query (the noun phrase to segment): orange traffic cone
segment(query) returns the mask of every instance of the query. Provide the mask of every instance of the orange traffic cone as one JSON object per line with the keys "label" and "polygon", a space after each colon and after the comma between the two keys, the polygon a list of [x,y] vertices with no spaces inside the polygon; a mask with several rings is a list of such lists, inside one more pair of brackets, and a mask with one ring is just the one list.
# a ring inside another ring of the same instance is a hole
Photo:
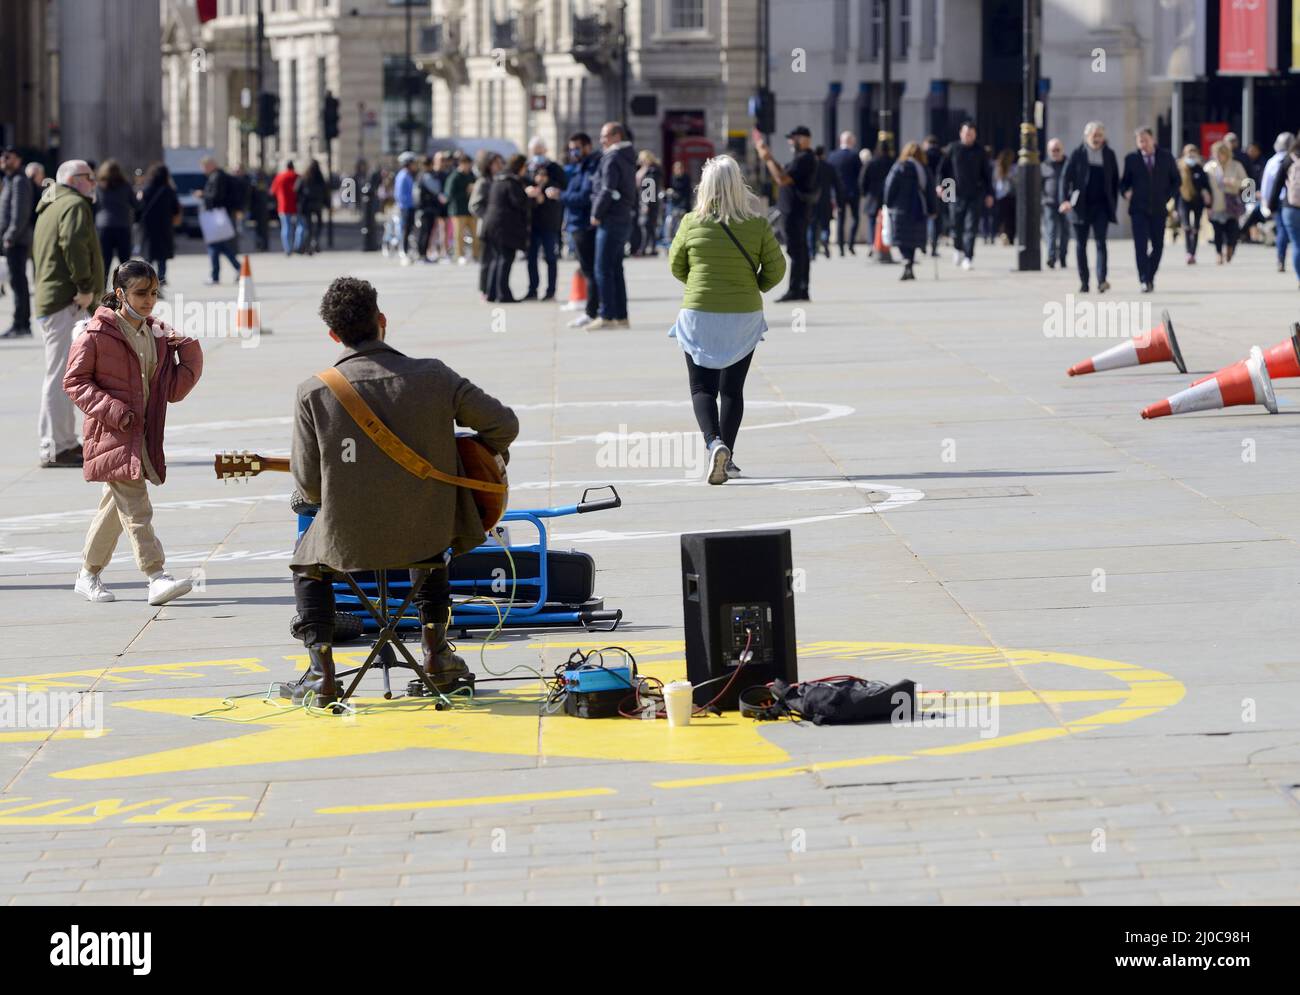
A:
{"label": "orange traffic cone", "polygon": [[878,260],[890,257],[889,250],[885,245],[883,237],[884,219],[884,207],[878,211],[875,228],[873,248],[875,256]]}
{"label": "orange traffic cone", "polygon": [[236,308],[236,336],[246,342],[254,340],[261,334],[269,334],[269,329],[261,328],[260,317],[260,307],[257,301],[251,271],[250,256],[244,255],[241,267]]}
{"label": "orange traffic cone", "polygon": [[1149,406],[1142,411],[1142,418],[1149,419],[1170,415],[1242,405],[1260,404],[1266,407],[1269,413],[1276,414],[1278,409],[1271,381],[1262,350],[1252,346],[1250,358],[1225,368],[1165,400]]}
{"label": "orange traffic cone", "polygon": [[[1264,360],[1270,379],[1278,379],[1300,376],[1300,323],[1294,323],[1292,336],[1263,352]],[[1203,383],[1209,376],[1195,382],[1193,386]]]}
{"label": "orange traffic cone", "polygon": [[1166,309],[1161,316],[1161,324],[1143,334],[1131,339],[1071,367],[1067,372],[1070,377],[1114,369],[1167,361],[1174,362],[1180,373],[1186,373],[1187,369],[1180,351],[1169,314]]}
{"label": "orange traffic cone", "polygon": [[568,302],[562,306],[562,310],[570,311],[585,308],[588,293],[587,282],[581,270],[579,269],[572,275],[570,295]]}

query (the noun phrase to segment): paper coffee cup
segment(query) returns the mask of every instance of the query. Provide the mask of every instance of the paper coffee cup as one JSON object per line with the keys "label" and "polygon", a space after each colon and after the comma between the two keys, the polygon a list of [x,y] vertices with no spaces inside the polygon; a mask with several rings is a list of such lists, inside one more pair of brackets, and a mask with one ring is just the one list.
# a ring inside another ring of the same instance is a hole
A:
{"label": "paper coffee cup", "polygon": [[664,699],[669,727],[685,726],[689,725],[693,706],[693,687],[689,681],[674,681],[667,684],[664,689]]}

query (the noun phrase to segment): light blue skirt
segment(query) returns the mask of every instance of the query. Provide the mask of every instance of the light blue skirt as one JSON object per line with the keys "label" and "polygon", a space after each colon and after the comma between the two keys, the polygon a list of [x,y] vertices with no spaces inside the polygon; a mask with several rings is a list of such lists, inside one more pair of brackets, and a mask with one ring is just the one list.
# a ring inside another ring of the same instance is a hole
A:
{"label": "light blue skirt", "polygon": [[669,337],[676,337],[682,348],[697,366],[712,369],[725,369],[742,359],[754,350],[768,328],[762,311],[735,313],[712,312],[682,308],[668,333]]}

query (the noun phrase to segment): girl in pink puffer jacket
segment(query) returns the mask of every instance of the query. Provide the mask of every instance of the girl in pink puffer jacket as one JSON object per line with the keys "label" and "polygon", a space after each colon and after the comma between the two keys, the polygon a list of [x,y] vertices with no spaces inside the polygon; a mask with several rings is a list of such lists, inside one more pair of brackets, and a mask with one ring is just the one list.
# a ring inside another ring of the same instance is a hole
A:
{"label": "girl in pink puffer jacket", "polygon": [[115,270],[112,287],[72,346],[62,387],[84,415],[84,479],[105,484],[100,506],[89,530],[83,552],[83,565],[73,589],[91,602],[112,602],[115,596],[105,588],[99,575],[111,560],[123,528],[129,536],[137,565],[148,576],[148,604],[158,606],[191,591],[190,578],[175,579],[164,570],[164,552],[152,528],[152,510],[146,484],[160,485],[166,477],[163,438],[167,405],[184,399],[199,379],[204,361],[198,341],[182,337],[150,314],[158,300],[159,280],[151,264],[132,258]]}

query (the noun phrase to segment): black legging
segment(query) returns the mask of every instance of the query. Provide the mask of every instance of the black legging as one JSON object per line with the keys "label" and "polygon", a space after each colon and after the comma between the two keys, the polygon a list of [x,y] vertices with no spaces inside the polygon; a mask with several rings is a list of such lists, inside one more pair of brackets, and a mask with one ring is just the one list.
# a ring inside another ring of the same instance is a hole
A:
{"label": "black legging", "polygon": [[685,353],[694,412],[707,446],[719,437],[734,453],[736,439],[744,413],[743,387],[753,355],[752,351],[739,361],[721,370],[701,367],[694,363],[690,355]]}

